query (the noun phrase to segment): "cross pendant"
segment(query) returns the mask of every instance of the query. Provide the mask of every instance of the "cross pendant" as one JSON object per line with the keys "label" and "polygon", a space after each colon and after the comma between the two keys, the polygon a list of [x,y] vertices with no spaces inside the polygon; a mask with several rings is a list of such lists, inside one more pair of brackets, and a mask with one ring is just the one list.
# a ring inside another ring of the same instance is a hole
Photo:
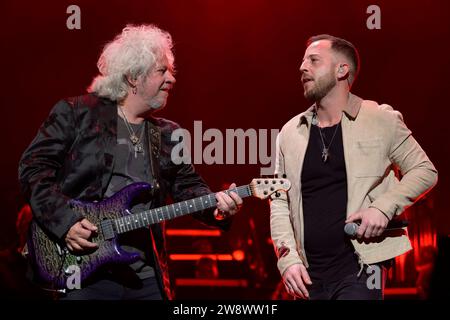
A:
{"label": "cross pendant", "polygon": [[137,154],[139,153],[143,153],[144,152],[142,143],[138,143],[134,145],[135,154],[135,158],[137,158]]}
{"label": "cross pendant", "polygon": [[324,147],[322,151],[322,159],[324,163],[327,162],[329,155],[328,148],[326,148]]}

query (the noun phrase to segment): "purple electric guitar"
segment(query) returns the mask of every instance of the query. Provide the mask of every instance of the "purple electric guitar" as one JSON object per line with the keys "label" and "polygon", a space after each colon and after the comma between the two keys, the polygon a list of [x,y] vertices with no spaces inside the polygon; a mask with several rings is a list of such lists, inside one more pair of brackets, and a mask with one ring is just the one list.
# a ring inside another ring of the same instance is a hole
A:
{"label": "purple electric guitar", "polygon": [[[67,286],[68,278],[72,275],[74,265],[80,272],[81,283],[94,273],[101,266],[112,263],[120,263],[129,264],[139,259],[139,255],[123,250],[117,240],[118,235],[164,221],[216,206],[217,202],[214,193],[196,198],[133,214],[129,212],[130,205],[134,199],[144,192],[151,192],[152,186],[146,183],[134,183],[124,188],[111,197],[100,202],[85,202],[73,199],[70,204],[73,209],[81,213],[87,219],[98,227],[98,233],[90,240],[98,244],[98,248],[89,254],[79,255],[72,254],[66,247],[62,247],[50,239],[37,223],[33,221],[30,226],[30,236],[27,243],[29,255],[34,266],[38,277],[45,287],[57,290],[64,290]],[[287,179],[274,178],[253,179],[249,185],[238,187],[232,190],[242,198],[253,196],[264,199],[275,193],[275,196],[279,196],[279,191],[287,191],[290,187],[290,183]]]}

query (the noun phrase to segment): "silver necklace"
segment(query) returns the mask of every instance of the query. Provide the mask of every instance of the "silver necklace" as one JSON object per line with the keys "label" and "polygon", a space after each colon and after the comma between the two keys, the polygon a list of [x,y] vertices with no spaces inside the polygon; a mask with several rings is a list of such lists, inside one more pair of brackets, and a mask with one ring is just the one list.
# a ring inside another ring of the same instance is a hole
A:
{"label": "silver necklace", "polygon": [[140,137],[138,137],[128,121],[126,116],[122,109],[119,105],[119,109],[125,121],[124,121],[128,131],[130,135],[129,138],[131,142],[133,145],[135,153],[135,157],[136,159],[138,154],[142,154],[144,153],[143,138],[143,134],[145,130],[142,129],[145,122],[146,121],[143,121],[137,132],[141,131],[140,132]]}
{"label": "silver necklace", "polygon": [[329,150],[336,134],[340,124],[340,122],[338,123],[328,146],[326,146],[322,132],[322,128],[319,126],[319,122],[317,118],[317,113],[314,113],[312,122],[313,124],[318,126],[319,132],[320,138],[321,136],[322,148],[322,156],[321,154],[322,160],[325,164],[326,163],[330,155]]}

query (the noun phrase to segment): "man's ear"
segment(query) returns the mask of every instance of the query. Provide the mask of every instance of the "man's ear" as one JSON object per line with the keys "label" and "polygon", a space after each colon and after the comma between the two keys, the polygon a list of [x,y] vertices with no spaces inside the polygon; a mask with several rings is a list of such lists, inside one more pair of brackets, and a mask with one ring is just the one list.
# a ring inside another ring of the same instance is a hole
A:
{"label": "man's ear", "polygon": [[341,80],[348,79],[350,73],[350,69],[348,64],[344,63],[340,63],[338,66],[337,75],[338,79]]}
{"label": "man's ear", "polygon": [[128,75],[124,75],[125,80],[126,80],[130,87],[134,88],[135,86],[136,88],[137,82],[137,78],[130,76],[132,75],[126,74]]}

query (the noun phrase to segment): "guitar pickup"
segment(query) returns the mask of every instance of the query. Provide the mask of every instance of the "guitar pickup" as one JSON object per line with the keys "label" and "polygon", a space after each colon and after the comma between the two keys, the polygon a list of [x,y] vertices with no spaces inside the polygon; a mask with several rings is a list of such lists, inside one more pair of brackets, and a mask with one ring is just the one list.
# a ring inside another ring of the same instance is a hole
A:
{"label": "guitar pickup", "polygon": [[105,240],[109,240],[115,237],[116,233],[116,231],[112,222],[112,220],[102,220],[100,224],[101,232]]}

